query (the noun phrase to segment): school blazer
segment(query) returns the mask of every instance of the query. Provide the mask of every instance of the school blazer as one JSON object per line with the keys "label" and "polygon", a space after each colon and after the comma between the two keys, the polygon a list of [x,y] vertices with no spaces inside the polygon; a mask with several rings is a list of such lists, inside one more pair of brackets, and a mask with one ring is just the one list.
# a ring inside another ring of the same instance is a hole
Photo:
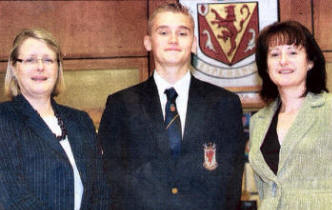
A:
{"label": "school blazer", "polygon": [[332,96],[326,93],[318,94],[308,93],[293,124],[289,129],[286,135],[280,150],[278,171],[276,176],[266,163],[260,149],[276,109],[279,102],[275,102],[264,108],[254,115],[250,122],[250,148],[249,157],[250,163],[255,173],[256,182],[261,201],[260,209],[265,210],[265,209],[272,210],[276,209],[293,210],[326,210],[331,209],[332,205],[332,101]]}
{"label": "school blazer", "polygon": [[[0,104],[0,209],[13,210],[19,209],[26,210],[74,210],[74,182],[73,171],[69,161],[63,149],[58,141],[39,115],[21,94],[11,101]],[[68,134],[68,137],[76,164],[81,177],[84,189],[81,206],[81,209],[106,209],[108,206],[109,198],[108,193],[103,176],[100,147],[97,149],[95,131],[91,120],[85,112],[80,111],[57,104],[53,99],[52,102],[53,107],[62,119]]]}
{"label": "school blazer", "polygon": [[[152,76],[146,81],[140,84],[109,96],[101,122],[98,136],[102,143],[104,150],[104,161],[107,178],[112,190],[113,209],[140,210],[176,210],[180,209],[197,210],[229,210],[236,209],[240,201],[241,189],[241,180],[243,168],[244,141],[242,134],[242,126],[241,122],[242,112],[239,98],[234,94],[223,89],[191,77],[185,129],[181,147],[182,152],[179,158],[175,161],[171,155],[157,88]],[[215,155],[218,166],[212,170],[204,169],[204,145],[210,142],[216,145]]]}

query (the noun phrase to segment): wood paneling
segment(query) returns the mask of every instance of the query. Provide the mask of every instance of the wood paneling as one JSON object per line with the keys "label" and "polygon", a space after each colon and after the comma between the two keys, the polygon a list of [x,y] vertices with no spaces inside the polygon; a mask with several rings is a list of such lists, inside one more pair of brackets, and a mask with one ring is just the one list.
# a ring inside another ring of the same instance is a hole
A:
{"label": "wood paneling", "polygon": [[327,63],[326,67],[327,69],[327,87],[331,94],[332,90],[332,63]]}
{"label": "wood paneling", "polygon": [[148,78],[147,69],[147,59],[145,58],[125,58],[127,59],[120,58],[117,58],[113,59],[94,59],[72,60],[65,60],[64,63],[64,67],[65,71],[80,70],[88,70],[97,69],[95,70],[104,69],[137,69],[139,72],[139,80],[142,81],[147,79]]}
{"label": "wood paneling", "polygon": [[312,21],[311,4],[311,0],[279,0],[280,14],[280,20],[283,21],[291,19],[294,20],[301,22],[304,25],[311,31],[312,31]]}
{"label": "wood paneling", "polygon": [[93,120],[96,127],[98,128],[101,116],[103,112],[107,97],[110,94],[136,84],[148,78],[147,69],[147,58],[117,58],[115,59],[95,59],[73,60],[67,60],[64,62],[66,90],[64,94],[60,95],[58,101],[61,103],[87,111]]}
{"label": "wood paneling", "polygon": [[142,42],[146,32],[147,20],[147,2],[143,0],[135,0],[117,1],[111,1],[0,1],[0,60],[7,60],[12,41],[17,33],[23,28],[38,27],[42,27],[54,33],[61,45],[65,57],[76,58],[103,57],[142,56],[147,55]]}
{"label": "wood paneling", "polygon": [[313,12],[314,18],[314,33],[315,37],[319,44],[323,51],[324,50],[328,50],[332,52],[332,1],[330,0],[315,0],[313,8],[314,8],[314,14]]}
{"label": "wood paneling", "polygon": [[64,66],[65,70],[64,74],[66,86],[65,92],[58,97],[58,102],[87,111],[93,120],[96,126],[98,127],[99,123],[106,101],[108,95],[138,83],[147,77],[141,72],[147,72],[143,69],[147,66],[147,62],[146,58],[133,58],[129,59],[114,59],[106,60],[102,59],[94,60],[86,60],[82,61],[78,60],[69,61],[65,62]]}
{"label": "wood paneling", "polygon": [[325,52],[324,54],[326,61],[332,63],[332,52]]}

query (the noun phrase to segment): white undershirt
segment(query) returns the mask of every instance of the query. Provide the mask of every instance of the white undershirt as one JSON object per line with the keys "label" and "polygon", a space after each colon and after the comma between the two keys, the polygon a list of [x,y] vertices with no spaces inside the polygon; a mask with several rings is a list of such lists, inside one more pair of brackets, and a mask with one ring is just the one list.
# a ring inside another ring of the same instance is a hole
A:
{"label": "white undershirt", "polygon": [[157,73],[157,71],[154,71],[154,78],[158,91],[160,101],[164,119],[165,119],[165,108],[167,101],[167,97],[164,91],[172,87],[175,89],[178,95],[176,99],[176,106],[180,117],[182,132],[182,138],[184,134],[186,116],[187,110],[189,91],[190,82],[191,78],[191,75],[189,71],[179,80],[174,84],[170,84]]}
{"label": "white undershirt", "polygon": [[[68,158],[73,170],[74,176],[74,210],[79,210],[81,205],[82,198],[83,192],[84,187],[83,186],[80,175],[78,171],[72,151],[68,138],[68,136],[67,135],[65,139],[60,141],[60,144],[64,150]],[[54,133],[58,136],[62,135],[61,134],[61,129],[55,116],[50,116],[48,117],[43,117],[43,119],[48,126],[51,130]]]}

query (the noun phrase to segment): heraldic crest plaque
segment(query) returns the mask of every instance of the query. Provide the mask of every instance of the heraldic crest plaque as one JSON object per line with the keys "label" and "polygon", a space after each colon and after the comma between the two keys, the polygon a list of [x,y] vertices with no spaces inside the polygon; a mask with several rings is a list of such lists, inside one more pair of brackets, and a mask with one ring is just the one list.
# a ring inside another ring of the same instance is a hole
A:
{"label": "heraldic crest plaque", "polygon": [[226,88],[238,93],[240,95],[242,102],[252,94],[255,96],[255,92],[258,92],[260,84],[255,63],[255,40],[258,36],[259,30],[272,23],[278,21],[278,9],[277,0],[261,0],[257,1],[249,0],[245,1],[237,0],[179,0],[180,3],[188,7],[194,18],[195,24],[195,35],[198,40],[198,48],[197,53],[193,58],[194,75],[203,80]]}

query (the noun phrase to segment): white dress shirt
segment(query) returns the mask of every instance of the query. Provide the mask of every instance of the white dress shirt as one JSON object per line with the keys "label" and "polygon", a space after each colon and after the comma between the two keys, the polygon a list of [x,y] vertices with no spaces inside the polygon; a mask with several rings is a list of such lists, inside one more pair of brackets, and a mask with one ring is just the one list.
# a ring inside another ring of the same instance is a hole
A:
{"label": "white dress shirt", "polygon": [[[78,171],[72,151],[70,144],[68,140],[68,136],[67,135],[65,139],[60,141],[60,144],[64,150],[68,158],[73,170],[74,176],[74,210],[79,210],[81,205],[82,198],[83,192],[84,187],[83,186],[80,175]],[[51,116],[49,117],[43,117],[43,119],[51,130],[51,131],[57,135],[61,135],[61,129],[55,116]]]}
{"label": "white dress shirt", "polygon": [[174,84],[170,84],[157,73],[157,71],[154,71],[154,78],[158,91],[160,101],[163,114],[165,120],[165,108],[167,101],[167,97],[164,91],[172,87],[175,89],[178,95],[176,99],[176,105],[178,113],[180,117],[182,133],[182,138],[184,134],[186,116],[187,110],[189,91],[189,89],[191,77],[190,71],[189,71],[179,80]]}

